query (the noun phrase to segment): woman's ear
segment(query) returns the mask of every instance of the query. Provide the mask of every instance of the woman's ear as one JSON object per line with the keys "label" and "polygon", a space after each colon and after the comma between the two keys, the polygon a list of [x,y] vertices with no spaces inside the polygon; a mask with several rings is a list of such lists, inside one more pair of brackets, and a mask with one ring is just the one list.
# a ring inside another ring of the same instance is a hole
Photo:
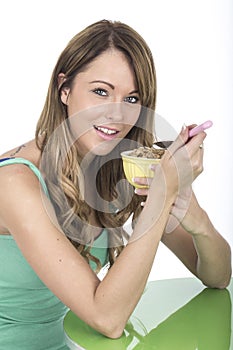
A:
{"label": "woman's ear", "polygon": [[[68,100],[70,89],[67,87],[65,87],[61,89],[60,96],[61,100],[63,104],[68,105]],[[59,90],[62,85],[66,80],[65,74],[64,73],[60,73],[58,76],[58,88]]]}

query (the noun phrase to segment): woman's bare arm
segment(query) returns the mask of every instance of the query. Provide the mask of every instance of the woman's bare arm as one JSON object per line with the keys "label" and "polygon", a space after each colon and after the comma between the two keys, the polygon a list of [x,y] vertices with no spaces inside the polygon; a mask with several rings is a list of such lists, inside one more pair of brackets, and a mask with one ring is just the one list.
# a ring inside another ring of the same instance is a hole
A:
{"label": "woman's bare arm", "polygon": [[[172,210],[172,215],[176,216],[177,224],[173,232],[163,235],[162,241],[173,251],[196,276],[201,279],[203,283],[209,287],[220,288],[226,288],[230,282],[231,276],[231,250],[229,245],[220,233],[216,229],[207,214],[199,204],[194,193],[192,191],[186,200],[184,195],[182,199],[177,198],[174,206]],[[185,211],[185,214],[181,213]]]}
{"label": "woman's bare arm", "polygon": [[[23,165],[11,165],[0,169],[0,205],[1,221],[13,236],[24,256],[40,278],[57,297],[87,323],[100,332],[107,336],[115,338],[120,336],[128,319],[142,294],[154,259],[155,253],[165,227],[173,199],[165,199],[163,191],[157,191],[154,195],[154,204],[147,213],[145,221],[144,213],[139,219],[131,242],[124,250],[101,283],[83,258],[76,250],[62,232],[53,223],[47,209],[44,204],[47,199],[41,192],[38,181],[30,169]],[[166,202],[160,214],[160,201]]]}

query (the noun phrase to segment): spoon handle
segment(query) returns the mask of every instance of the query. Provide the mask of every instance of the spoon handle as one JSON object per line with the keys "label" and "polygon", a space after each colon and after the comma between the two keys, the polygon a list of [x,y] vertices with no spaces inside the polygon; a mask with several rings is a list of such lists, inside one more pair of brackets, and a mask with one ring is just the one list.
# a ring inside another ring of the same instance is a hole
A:
{"label": "spoon handle", "polygon": [[203,131],[208,128],[210,128],[213,124],[213,122],[209,120],[195,127],[189,131],[189,137],[192,137],[197,134]]}

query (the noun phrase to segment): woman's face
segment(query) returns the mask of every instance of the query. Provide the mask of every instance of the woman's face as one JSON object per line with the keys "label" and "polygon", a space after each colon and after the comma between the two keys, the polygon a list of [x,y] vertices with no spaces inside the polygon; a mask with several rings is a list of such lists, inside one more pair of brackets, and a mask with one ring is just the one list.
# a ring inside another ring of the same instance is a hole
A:
{"label": "woman's face", "polygon": [[140,101],[134,73],[125,56],[118,50],[111,49],[106,51],[95,59],[87,68],[86,70],[77,74],[71,89],[66,88],[62,89],[61,96],[62,102],[67,105],[68,116],[73,135],[80,154],[83,156],[90,152],[96,155],[105,155],[112,151],[115,146],[124,138],[137,121],[140,113]]}

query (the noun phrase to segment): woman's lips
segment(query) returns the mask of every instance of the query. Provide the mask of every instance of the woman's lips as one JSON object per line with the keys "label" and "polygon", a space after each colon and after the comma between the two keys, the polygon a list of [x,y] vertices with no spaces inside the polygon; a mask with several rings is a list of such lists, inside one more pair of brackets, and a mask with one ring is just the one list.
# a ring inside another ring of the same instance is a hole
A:
{"label": "woman's lips", "polygon": [[104,126],[100,126],[94,125],[94,129],[95,129],[97,134],[102,138],[105,140],[111,140],[115,138],[119,132],[119,130],[118,130]]}

